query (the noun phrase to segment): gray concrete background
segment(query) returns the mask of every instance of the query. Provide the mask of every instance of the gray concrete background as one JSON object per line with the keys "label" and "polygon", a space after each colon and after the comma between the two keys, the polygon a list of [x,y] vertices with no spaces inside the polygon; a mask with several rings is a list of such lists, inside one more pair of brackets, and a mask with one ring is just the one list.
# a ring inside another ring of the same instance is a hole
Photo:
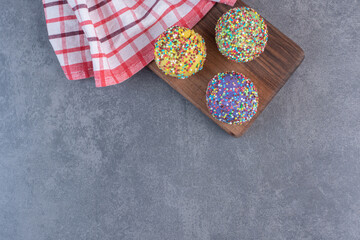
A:
{"label": "gray concrete background", "polygon": [[293,39],[305,50],[307,58],[243,138],[237,139],[231,137],[146,68],[124,84],[100,89],[95,88],[93,80],[73,81],[66,80],[47,39],[42,6],[40,0],[0,1],[0,240],[87,239],[193,240],[198,239],[225,240],[246,239],[293,240],[351,240],[360,239],[360,81],[360,20],[358,0],[306,0],[290,1],[246,0],[248,4],[256,9],[278,28]]}

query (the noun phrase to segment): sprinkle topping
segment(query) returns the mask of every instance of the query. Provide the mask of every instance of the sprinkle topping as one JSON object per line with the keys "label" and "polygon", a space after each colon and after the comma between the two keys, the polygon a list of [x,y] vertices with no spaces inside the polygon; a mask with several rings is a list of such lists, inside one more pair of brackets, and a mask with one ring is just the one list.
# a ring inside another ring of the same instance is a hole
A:
{"label": "sprinkle topping", "polygon": [[207,105],[212,116],[218,120],[230,124],[241,124],[251,119],[256,114],[259,100],[257,90],[251,80],[247,78],[242,74],[233,72],[218,73],[208,84],[206,95]]}
{"label": "sprinkle topping", "polygon": [[264,52],[268,39],[268,32],[266,23],[260,15],[253,9],[246,7],[242,7],[240,8],[233,8],[223,15],[218,21],[215,30],[215,38],[219,51],[225,56],[231,60],[238,62],[247,62],[254,59]]}
{"label": "sprinkle topping", "polygon": [[183,27],[174,26],[169,28],[159,36],[155,44],[155,48],[154,52],[156,65],[166,74],[181,79],[185,79],[199,71],[203,68],[204,63],[206,56],[206,48],[204,39],[194,31]]}

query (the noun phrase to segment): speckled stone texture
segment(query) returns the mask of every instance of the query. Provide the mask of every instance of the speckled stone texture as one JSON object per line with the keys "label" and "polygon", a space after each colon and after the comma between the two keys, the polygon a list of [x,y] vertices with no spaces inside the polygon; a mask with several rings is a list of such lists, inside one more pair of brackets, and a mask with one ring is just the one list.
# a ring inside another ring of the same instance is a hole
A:
{"label": "speckled stone texture", "polygon": [[309,0],[287,1],[250,0],[246,2],[282,31],[296,41],[305,51],[307,58],[246,134],[240,140],[231,137],[149,70],[145,69],[123,84],[99,89],[95,88],[93,80],[67,81],[48,42],[41,1],[37,0],[0,1],[0,240],[7,240],[111,240],[116,239],[159,240],[360,240],[360,45],[360,0]]}

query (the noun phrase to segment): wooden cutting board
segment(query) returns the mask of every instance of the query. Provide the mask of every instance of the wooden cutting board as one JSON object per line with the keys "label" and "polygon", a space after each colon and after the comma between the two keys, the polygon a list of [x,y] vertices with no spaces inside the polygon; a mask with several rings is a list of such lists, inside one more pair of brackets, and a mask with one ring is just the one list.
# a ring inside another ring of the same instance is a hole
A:
{"label": "wooden cutting board", "polygon": [[[298,45],[282,33],[265,19],[268,27],[269,40],[264,53],[254,60],[247,63],[238,63],[228,60],[218,51],[215,40],[215,26],[219,17],[233,7],[222,4],[216,4],[209,12],[193,29],[198,33],[202,35],[205,40],[207,49],[207,58],[203,70],[192,76],[187,79],[182,80],[167,76],[157,67],[154,61],[147,66],[156,74],[187,99],[223,129],[233,136],[238,137],[244,134],[247,130],[266,107],[296,69],[301,63],[304,58],[304,52]],[[218,72],[235,71],[244,74],[253,81],[259,92],[259,105],[257,114],[247,123],[240,125],[230,125],[219,121],[212,117],[206,105],[206,91],[208,83]],[[234,7],[239,7],[246,6],[242,1],[237,1]]]}

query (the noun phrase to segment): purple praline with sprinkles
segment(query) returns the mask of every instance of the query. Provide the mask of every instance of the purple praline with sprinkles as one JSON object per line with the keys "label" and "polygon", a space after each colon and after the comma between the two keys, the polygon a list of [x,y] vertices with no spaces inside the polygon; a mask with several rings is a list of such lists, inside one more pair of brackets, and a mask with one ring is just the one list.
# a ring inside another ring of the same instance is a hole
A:
{"label": "purple praline with sprinkles", "polygon": [[219,73],[209,82],[206,93],[206,99],[208,108],[212,116],[218,120],[230,124],[241,124],[250,120],[257,112],[259,101],[258,93],[256,88],[250,79],[246,78],[243,74],[235,72],[226,72],[224,73]]}
{"label": "purple praline with sprinkles", "polygon": [[215,30],[215,38],[219,51],[226,57],[231,60],[238,62],[247,62],[251,61],[262,54],[264,52],[268,39],[268,31],[267,26],[263,18],[253,9],[246,7],[239,8],[234,8],[225,13],[218,21]]}

